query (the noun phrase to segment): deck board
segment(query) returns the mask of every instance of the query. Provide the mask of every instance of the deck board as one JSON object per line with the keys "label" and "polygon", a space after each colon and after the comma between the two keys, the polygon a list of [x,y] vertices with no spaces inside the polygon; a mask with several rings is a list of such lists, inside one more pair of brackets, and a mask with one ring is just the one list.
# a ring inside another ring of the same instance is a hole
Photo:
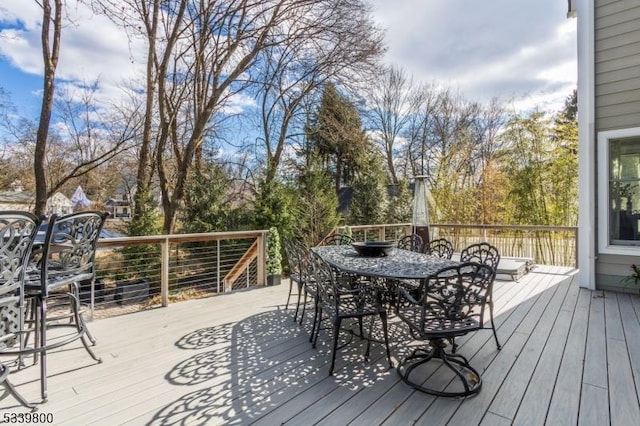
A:
{"label": "deck board", "polygon": [[581,379],[583,372],[583,363],[586,341],[588,316],[591,299],[591,293],[587,291],[580,291],[577,297],[577,302],[573,310],[571,323],[559,370],[555,379],[555,385],[546,417],[546,422],[551,425],[573,425],[577,424],[580,405]]}
{"label": "deck board", "polygon": [[[415,391],[400,380],[394,368],[389,370],[382,345],[373,344],[370,361],[362,359],[362,343],[357,339],[338,352],[334,376],[328,377],[330,332],[322,331],[316,350],[309,344],[310,314],[301,327],[292,321],[292,310],[283,310],[289,284],[177,303],[164,308],[93,321],[89,326],[98,340],[95,351],[104,361],[97,365],[78,344],[49,354],[49,401],[38,408],[41,413],[54,413],[56,424],[200,425],[207,424],[378,425],[427,424],[431,425],[510,424],[587,425],[628,424],[640,417],[638,393],[640,374],[640,298],[636,295],[593,292],[577,288],[577,280],[570,269],[539,266],[518,281],[496,281],[494,292],[496,328],[504,349],[497,351],[491,330],[480,331],[457,340],[460,350],[483,375],[483,388],[477,396],[465,400],[438,398]],[[10,379],[29,400],[37,400],[39,394],[38,367],[28,367],[12,373]],[[389,321],[394,364],[407,352],[410,342],[405,325],[394,317]],[[428,363],[422,378],[447,384],[449,377]],[[26,411],[5,393],[0,395],[0,412]]]}

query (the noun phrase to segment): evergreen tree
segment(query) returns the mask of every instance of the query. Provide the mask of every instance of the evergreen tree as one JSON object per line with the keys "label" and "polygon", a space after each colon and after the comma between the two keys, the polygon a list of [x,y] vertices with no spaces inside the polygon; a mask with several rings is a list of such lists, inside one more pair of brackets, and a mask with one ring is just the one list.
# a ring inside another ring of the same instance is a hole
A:
{"label": "evergreen tree", "polygon": [[366,154],[366,164],[354,178],[351,186],[353,191],[353,195],[349,206],[348,223],[354,225],[378,224],[383,223],[386,217],[388,201],[386,183],[386,175],[382,160],[375,150],[369,149]]}
{"label": "evergreen tree", "polygon": [[358,171],[363,162],[363,154],[368,148],[368,141],[362,131],[361,120],[357,110],[349,101],[342,97],[332,84],[327,84],[324,89],[320,105],[311,125],[307,130],[310,143],[317,151],[327,169],[333,174],[335,191],[337,194],[342,185],[348,185],[352,176]]}
{"label": "evergreen tree", "polygon": [[388,223],[403,223],[412,221],[413,205],[413,195],[409,183],[406,179],[401,179],[395,187],[395,192],[389,201],[385,222]]}
{"label": "evergreen tree", "polygon": [[310,154],[306,160],[306,166],[302,168],[298,177],[298,192],[300,196],[300,202],[298,206],[298,215],[297,236],[310,246],[318,243],[333,229],[340,223],[340,216],[338,212],[338,200],[336,192],[332,190],[332,175],[322,167],[322,163],[318,155]]}
{"label": "evergreen tree", "polygon": [[185,204],[182,214],[183,229],[184,233],[217,232],[229,230],[230,205],[226,198],[230,182],[224,170],[219,165],[211,164],[206,170],[202,167],[195,167],[190,174],[185,197]]}
{"label": "evergreen tree", "polygon": [[264,182],[259,185],[251,218],[253,229],[268,229],[272,227],[278,228],[283,239],[292,235],[298,222],[296,211],[296,194],[294,190],[281,182],[275,180],[265,186]]}

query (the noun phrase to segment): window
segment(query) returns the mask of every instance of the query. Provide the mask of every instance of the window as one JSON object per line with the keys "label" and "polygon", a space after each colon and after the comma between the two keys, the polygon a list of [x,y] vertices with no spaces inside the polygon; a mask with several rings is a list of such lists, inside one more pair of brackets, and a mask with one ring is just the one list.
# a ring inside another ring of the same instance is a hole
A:
{"label": "window", "polygon": [[599,217],[598,221],[599,235],[599,251],[603,253],[640,255],[640,128],[601,132],[598,136],[598,189]]}

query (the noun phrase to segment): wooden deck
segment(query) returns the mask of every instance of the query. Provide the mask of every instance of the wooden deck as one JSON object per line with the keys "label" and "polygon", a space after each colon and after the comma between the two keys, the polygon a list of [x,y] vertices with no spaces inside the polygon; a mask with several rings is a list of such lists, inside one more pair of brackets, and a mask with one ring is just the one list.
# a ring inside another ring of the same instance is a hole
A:
{"label": "wooden deck", "polygon": [[[400,381],[394,369],[389,370],[379,344],[372,347],[372,361],[362,360],[362,343],[357,339],[339,352],[335,376],[327,377],[329,356],[327,332],[323,332],[318,349],[313,349],[308,341],[310,320],[302,328],[292,322],[291,310],[283,311],[289,284],[241,292],[205,299],[175,303],[166,308],[93,321],[89,326],[98,340],[96,351],[104,359],[100,365],[93,362],[80,346],[50,354],[49,402],[40,406],[39,413],[54,413],[54,424],[82,425],[257,424],[390,425],[423,424],[477,425],[538,424],[632,425],[640,422],[640,407],[637,390],[640,385],[640,297],[580,290],[570,269],[539,266],[518,282],[498,281],[494,293],[497,306],[497,326],[503,349],[497,352],[491,331],[480,331],[460,341],[459,352],[470,358],[473,366],[483,373],[483,388],[477,396],[465,400],[438,398],[416,392]],[[38,367],[28,367],[9,376],[27,399],[38,400]],[[401,356],[408,344],[405,327],[395,318],[390,325],[394,358]],[[7,394],[0,396],[0,413],[25,411]],[[425,380],[446,380],[440,372],[424,368]]]}

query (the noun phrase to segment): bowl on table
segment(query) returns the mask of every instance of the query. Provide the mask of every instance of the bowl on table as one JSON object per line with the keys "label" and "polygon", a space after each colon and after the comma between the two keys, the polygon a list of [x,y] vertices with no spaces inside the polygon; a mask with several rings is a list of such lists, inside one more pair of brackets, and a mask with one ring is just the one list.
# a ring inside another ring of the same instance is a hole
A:
{"label": "bowl on table", "polygon": [[352,243],[352,246],[357,252],[360,256],[374,257],[387,256],[392,254],[395,247],[395,244],[391,242],[381,241],[367,241],[365,242],[356,242]]}

